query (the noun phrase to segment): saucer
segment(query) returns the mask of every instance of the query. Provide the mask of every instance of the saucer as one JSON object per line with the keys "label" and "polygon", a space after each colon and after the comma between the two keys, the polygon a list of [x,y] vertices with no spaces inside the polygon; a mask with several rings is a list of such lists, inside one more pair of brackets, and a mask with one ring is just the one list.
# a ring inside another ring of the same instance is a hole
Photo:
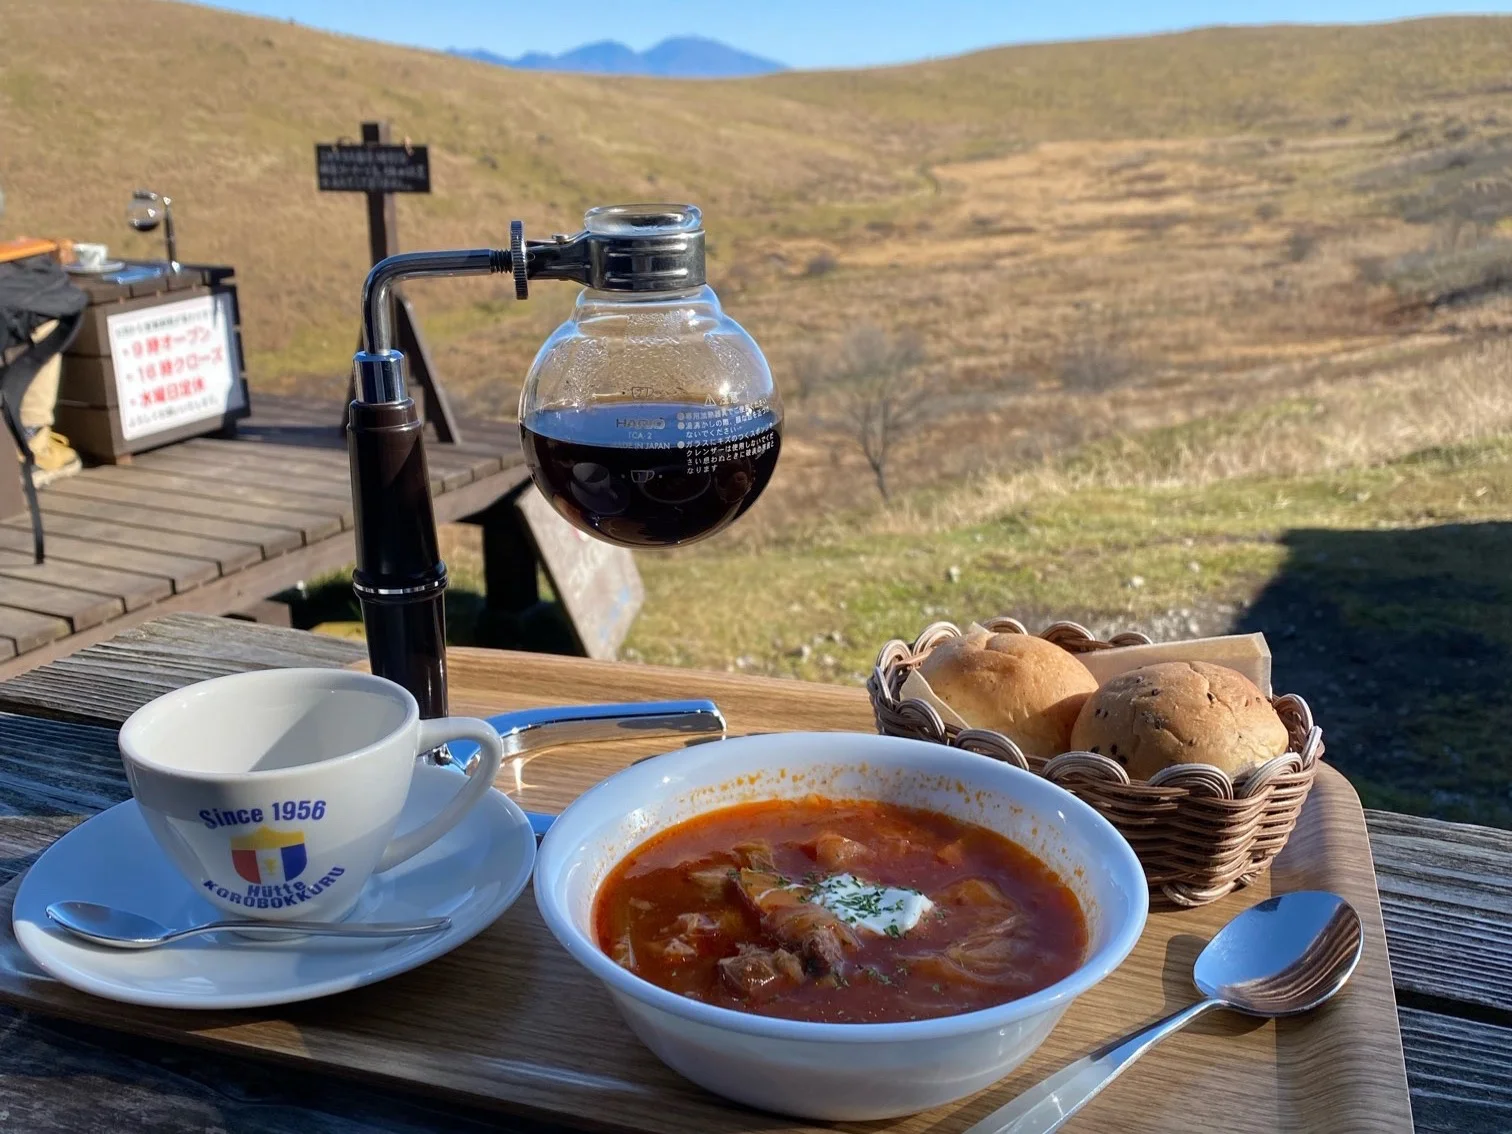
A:
{"label": "saucer", "polygon": [[[405,938],[351,941],[331,937],[259,942],[230,933],[211,934],[134,952],[90,944],[54,926],[44,913],[48,903],[68,899],[99,902],[140,913],[169,926],[222,919],[224,915],[196,894],[153,839],[133,799],[88,819],[47,849],[25,875],[14,899],[13,924],[16,940],[33,961],[54,978],[83,991],[128,1003],[186,1009],[232,1009],[290,1003],[349,990],[410,970],[452,950],[490,925],[524,890],[534,865],[535,839],[525,815],[513,801],[496,790],[488,793],[452,830],[420,854],[367,882],[349,921],[384,921],[449,916],[449,929]],[[403,833],[438,812],[466,780],[454,769],[418,763],[397,829]]]}

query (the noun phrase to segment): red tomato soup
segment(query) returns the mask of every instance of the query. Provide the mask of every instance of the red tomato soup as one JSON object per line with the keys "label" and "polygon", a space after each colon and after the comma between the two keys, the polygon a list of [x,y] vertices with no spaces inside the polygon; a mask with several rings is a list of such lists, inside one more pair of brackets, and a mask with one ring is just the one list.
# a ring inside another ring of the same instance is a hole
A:
{"label": "red tomato soup", "polygon": [[617,963],[656,985],[704,1003],[790,1019],[824,1022],[892,1022],[940,1017],[1001,1004],[1045,988],[1076,970],[1086,954],[1087,930],[1082,911],[1068,887],[1039,859],[1001,835],[942,814],[875,802],[810,799],[738,805],[703,815],[665,831],[630,853],[608,876],[596,895],[594,918],[598,944]]}

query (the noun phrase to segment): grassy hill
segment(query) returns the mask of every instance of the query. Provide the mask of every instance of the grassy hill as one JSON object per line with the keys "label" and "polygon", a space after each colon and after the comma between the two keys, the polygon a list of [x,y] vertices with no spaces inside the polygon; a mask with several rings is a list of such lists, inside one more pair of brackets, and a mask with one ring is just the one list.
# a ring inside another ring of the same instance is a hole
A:
{"label": "grassy hill", "polygon": [[[138,183],[174,194],[187,256],[237,263],[243,279],[248,350],[257,382],[307,382],[344,370],[365,246],[359,201],[314,190],[311,143],[353,135],[362,118],[391,118],[399,133],[431,144],[436,193],[399,200],[401,234],[406,247],[502,243],[514,215],[539,234],[571,227],[587,205],[635,197],[697,200],[709,216],[715,272],[761,276],[770,253],[804,262],[805,247],[851,230],[875,244],[940,211],[939,162],[1009,156],[1034,143],[1195,138],[1363,136],[1445,104],[1504,100],[1512,19],[1448,19],[1373,27],[1221,29],[1136,40],[1007,48],[914,66],[850,72],[785,74],[732,82],[687,82],[525,73],[162,0],[10,0],[0,76],[0,174],[10,199],[6,229],[69,233],[144,254],[152,241],[130,234],[120,220],[125,196]],[[561,308],[560,294],[515,310],[496,285],[457,283],[423,289],[440,338],[464,338],[507,311],[527,345]],[[458,383],[482,385],[467,365]],[[786,270],[767,289],[787,287]]]}
{"label": "grassy hill", "polygon": [[[149,255],[157,245],[124,228],[126,195],[144,183],[175,196],[184,256],[237,264],[254,388],[338,393],[349,362],[367,242],[360,198],[315,191],[312,143],[354,135],[361,120],[380,117],[431,149],[435,194],[398,201],[404,247],[502,244],[515,216],[535,235],[573,228],[585,206],[641,197],[697,201],[707,213],[712,283],[769,354],[789,409],[781,463],[766,496],[743,523],[710,546],[639,558],[649,597],[627,652],[655,660],[855,682],[885,637],[910,636],[930,620],[1008,613],[1179,636],[1240,625],[1270,634],[1283,683],[1313,699],[1328,730],[1330,755],[1377,804],[1512,824],[1504,743],[1512,642],[1501,570],[1512,541],[1512,103],[1512,18],[1440,19],[1366,27],[1219,29],[1141,39],[1005,48],[905,67],[703,83],[522,72],[159,0],[8,0],[0,65],[0,234],[63,234]],[[571,304],[572,288],[542,286],[518,305],[503,280],[433,281],[412,290],[449,389],[473,412],[509,414],[533,350]],[[890,470],[894,498],[884,503],[845,419],[859,332],[904,358],[929,397]],[[458,579],[477,578],[476,532],[446,534]]]}

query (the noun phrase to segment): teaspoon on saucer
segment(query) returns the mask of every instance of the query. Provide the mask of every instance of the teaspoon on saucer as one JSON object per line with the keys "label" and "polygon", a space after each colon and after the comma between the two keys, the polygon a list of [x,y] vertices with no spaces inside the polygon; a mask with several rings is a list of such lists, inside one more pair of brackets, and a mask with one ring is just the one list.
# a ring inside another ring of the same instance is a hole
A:
{"label": "teaspoon on saucer", "polygon": [[119,949],[147,949],[210,932],[233,931],[240,935],[264,935],[274,939],[292,934],[372,938],[402,937],[444,930],[451,924],[446,916],[409,922],[344,923],[293,921],[266,922],[226,920],[179,928],[170,928],[142,915],[100,904],[82,901],[62,901],[46,906],[47,917],[66,931],[94,943]]}
{"label": "teaspoon on saucer", "polygon": [[965,1134],[1051,1134],[1152,1046],[1216,1007],[1267,1018],[1297,1015],[1320,1006],[1342,988],[1355,969],[1363,949],[1363,927],[1357,912],[1344,898],[1329,892],[1303,891],[1272,897],[1238,914],[1205,946],[1194,965],[1193,982],[1205,999],[1067,1065],[969,1129]]}

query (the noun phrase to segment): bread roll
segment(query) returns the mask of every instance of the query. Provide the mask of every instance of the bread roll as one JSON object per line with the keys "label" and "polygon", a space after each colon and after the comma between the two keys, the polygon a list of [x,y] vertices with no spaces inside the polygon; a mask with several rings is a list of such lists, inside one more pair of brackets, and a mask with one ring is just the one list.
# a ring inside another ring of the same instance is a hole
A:
{"label": "bread roll", "polygon": [[1070,736],[1073,750],[1094,752],[1117,760],[1134,780],[1145,780],[1171,764],[1210,764],[1236,778],[1287,750],[1289,739],[1286,728],[1268,700],[1246,676],[1226,667],[1203,662],[1167,662],[1142,667],[1112,678],[1084,703]]}
{"label": "bread roll", "polygon": [[1095,679],[1075,656],[1041,638],[1019,633],[980,633],[952,639],[934,648],[921,663],[920,672],[935,693],[973,727],[997,730],[1016,742],[1026,755],[1048,758],[1068,750],[1071,729],[1086,698],[1097,688]]}

